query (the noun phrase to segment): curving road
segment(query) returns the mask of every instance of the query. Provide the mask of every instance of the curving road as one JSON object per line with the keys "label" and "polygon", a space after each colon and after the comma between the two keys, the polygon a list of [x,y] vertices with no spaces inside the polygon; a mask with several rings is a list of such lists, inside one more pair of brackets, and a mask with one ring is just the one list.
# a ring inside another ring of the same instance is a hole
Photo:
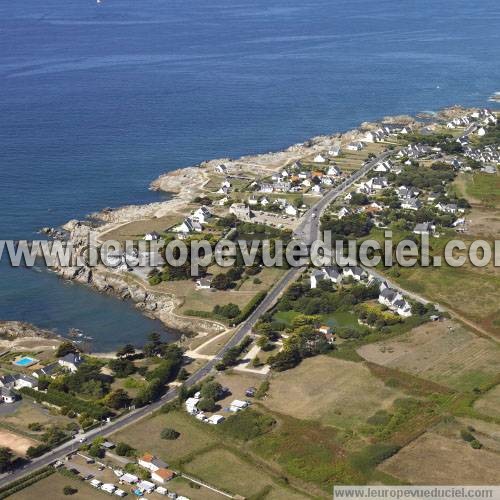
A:
{"label": "curving road", "polygon": [[[275,304],[283,291],[303,273],[305,267],[291,268],[273,287],[264,299],[246,320],[237,329],[234,334],[217,355],[205,365],[191,375],[185,383],[188,387],[194,385],[207,376],[223,356],[227,350],[237,345],[245,336],[249,334],[259,318]],[[327,206],[340,196],[379,162],[385,159],[393,153],[389,151],[383,153],[364,165],[338,186],[330,191],[306,212],[295,232],[294,237],[309,245],[320,236],[320,219]],[[98,436],[108,436],[129,425],[151,414],[166,403],[175,399],[177,393],[176,389],[171,389],[158,400],[145,407],[133,410],[111,422],[103,424],[103,426],[89,431],[84,435],[90,440]],[[81,443],[78,436],[38,458],[34,459],[22,468],[0,478],[0,488],[18,479],[56,461],[75,451]]]}

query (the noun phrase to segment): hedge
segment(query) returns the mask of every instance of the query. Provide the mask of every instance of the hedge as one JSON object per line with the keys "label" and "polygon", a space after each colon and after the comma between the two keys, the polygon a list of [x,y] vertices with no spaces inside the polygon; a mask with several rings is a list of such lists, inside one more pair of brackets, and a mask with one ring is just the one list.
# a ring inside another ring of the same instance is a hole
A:
{"label": "hedge", "polygon": [[67,393],[50,389],[46,393],[32,389],[27,387],[20,389],[20,392],[32,398],[39,403],[44,402],[60,407],[66,406],[67,407],[79,414],[85,413],[95,419],[100,420],[111,414],[110,410],[98,404],[80,399]]}
{"label": "hedge", "polygon": [[263,300],[267,296],[267,292],[261,291],[256,294],[251,300],[242,310],[238,316],[232,322],[236,325],[247,319],[250,315]]}
{"label": "hedge", "polygon": [[56,470],[51,466],[47,466],[24,477],[11,483],[0,489],[0,499],[4,499],[20,491],[53,474]]}

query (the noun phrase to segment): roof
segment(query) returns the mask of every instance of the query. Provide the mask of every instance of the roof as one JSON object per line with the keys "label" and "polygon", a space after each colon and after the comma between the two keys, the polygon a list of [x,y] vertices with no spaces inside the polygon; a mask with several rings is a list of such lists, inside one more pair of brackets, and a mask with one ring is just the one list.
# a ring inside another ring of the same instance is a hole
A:
{"label": "roof", "polygon": [[120,481],[122,481],[128,483],[134,483],[138,481],[139,479],[138,477],[134,475],[129,473],[125,473],[120,477]]}
{"label": "roof", "polygon": [[154,472],[152,473],[157,475],[160,477],[165,480],[169,480],[173,478],[175,475],[176,474],[172,471],[168,469],[164,468],[160,468]]}
{"label": "roof", "polygon": [[161,469],[166,469],[168,466],[168,464],[159,458],[153,457],[153,459],[151,461],[152,464]]}
{"label": "roof", "polygon": [[155,458],[154,455],[153,455],[149,453],[146,453],[141,457],[138,459],[145,462],[147,462],[151,463],[154,458]]}
{"label": "roof", "polygon": [[390,288],[385,288],[380,292],[380,296],[387,299],[392,302],[397,296],[398,294],[396,291]]}
{"label": "roof", "polygon": [[64,362],[71,363],[76,365],[81,363],[82,360],[79,353],[69,353],[64,356],[60,358],[59,357],[59,362],[63,361]]}

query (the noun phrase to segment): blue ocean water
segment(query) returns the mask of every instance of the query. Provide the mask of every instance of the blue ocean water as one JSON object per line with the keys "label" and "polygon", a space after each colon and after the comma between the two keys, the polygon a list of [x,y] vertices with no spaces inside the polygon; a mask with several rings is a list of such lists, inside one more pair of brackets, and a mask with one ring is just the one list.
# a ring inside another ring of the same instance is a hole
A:
{"label": "blue ocean water", "polygon": [[[381,1],[355,0],[214,0],[210,2],[198,0],[89,0],[27,0],[0,3],[0,238],[33,238],[40,227],[57,225],[100,208],[156,200],[158,195],[146,190],[151,180],[163,172],[213,157],[234,156],[277,149],[317,134],[343,130],[388,114],[413,113],[454,104],[486,105],[488,96],[500,88],[500,5],[497,0]],[[64,331],[73,326],[96,338],[97,348],[111,348],[128,340],[140,343],[146,334],[160,325],[143,317],[128,304],[95,293],[82,286],[66,284],[50,273],[13,269],[2,263],[0,267],[0,319],[20,319]]]}

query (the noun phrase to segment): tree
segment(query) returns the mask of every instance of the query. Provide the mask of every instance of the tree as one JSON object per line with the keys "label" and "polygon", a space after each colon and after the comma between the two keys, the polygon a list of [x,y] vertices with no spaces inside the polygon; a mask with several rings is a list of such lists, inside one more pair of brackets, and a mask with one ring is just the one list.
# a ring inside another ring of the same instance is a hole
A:
{"label": "tree", "polygon": [[134,346],[131,344],[127,344],[117,351],[116,355],[119,357],[126,357],[134,355],[136,351]]}
{"label": "tree", "polygon": [[29,447],[26,452],[26,456],[30,459],[43,455],[45,452],[49,450],[49,446],[43,443],[38,445]]}
{"label": "tree", "polygon": [[225,274],[221,273],[212,278],[212,283],[211,283],[213,287],[219,290],[225,290],[231,287],[232,283],[231,279]]}
{"label": "tree", "polygon": [[126,391],[122,389],[117,389],[110,393],[106,398],[106,403],[110,408],[118,410],[127,407],[130,403],[131,399]]}
{"label": "tree", "polygon": [[213,309],[214,314],[222,316],[227,318],[232,319],[238,316],[241,312],[239,306],[233,303],[230,303],[225,305],[215,305]]}
{"label": "tree", "polygon": [[67,485],[63,487],[63,494],[68,496],[71,495],[72,495],[78,492],[78,490],[72,486],[68,485]]}
{"label": "tree", "polygon": [[137,370],[133,362],[128,359],[119,358],[117,359],[113,359],[109,361],[108,365],[111,370],[113,370],[115,376],[119,378],[124,378],[132,374]]}
{"label": "tree", "polygon": [[92,457],[99,458],[103,458],[105,454],[104,449],[99,444],[95,443],[93,443],[89,448],[88,452]]}
{"label": "tree", "polygon": [[131,446],[128,444],[124,442],[120,442],[116,444],[115,450],[116,454],[120,456],[126,456],[128,457],[133,456],[136,454],[136,450]]}
{"label": "tree", "polygon": [[177,431],[171,428],[166,428],[161,431],[161,438],[164,439],[169,440],[173,440],[177,439],[180,435],[181,434]]}
{"label": "tree", "polygon": [[212,398],[202,398],[198,403],[197,408],[201,411],[203,411],[212,412],[216,410],[216,404],[214,399]]}
{"label": "tree", "polygon": [[63,357],[71,353],[77,353],[78,351],[76,347],[71,342],[67,341],[61,343],[58,348],[56,354],[57,357]]}
{"label": "tree", "polygon": [[204,383],[200,391],[201,395],[202,400],[206,398],[216,401],[222,397],[223,393],[223,389],[221,384],[215,381],[211,381]]}
{"label": "tree", "polygon": [[257,339],[257,346],[261,348],[263,351],[267,351],[272,349],[273,345],[274,344],[270,343],[268,337],[267,337],[263,335]]}
{"label": "tree", "polygon": [[12,461],[13,455],[11,449],[7,447],[0,447],[0,472],[3,472],[7,470],[10,466]]}
{"label": "tree", "polygon": [[144,406],[149,403],[159,398],[164,390],[164,384],[158,379],[152,379],[147,386],[140,390],[136,397],[134,398],[133,402],[135,406],[140,407]]}

